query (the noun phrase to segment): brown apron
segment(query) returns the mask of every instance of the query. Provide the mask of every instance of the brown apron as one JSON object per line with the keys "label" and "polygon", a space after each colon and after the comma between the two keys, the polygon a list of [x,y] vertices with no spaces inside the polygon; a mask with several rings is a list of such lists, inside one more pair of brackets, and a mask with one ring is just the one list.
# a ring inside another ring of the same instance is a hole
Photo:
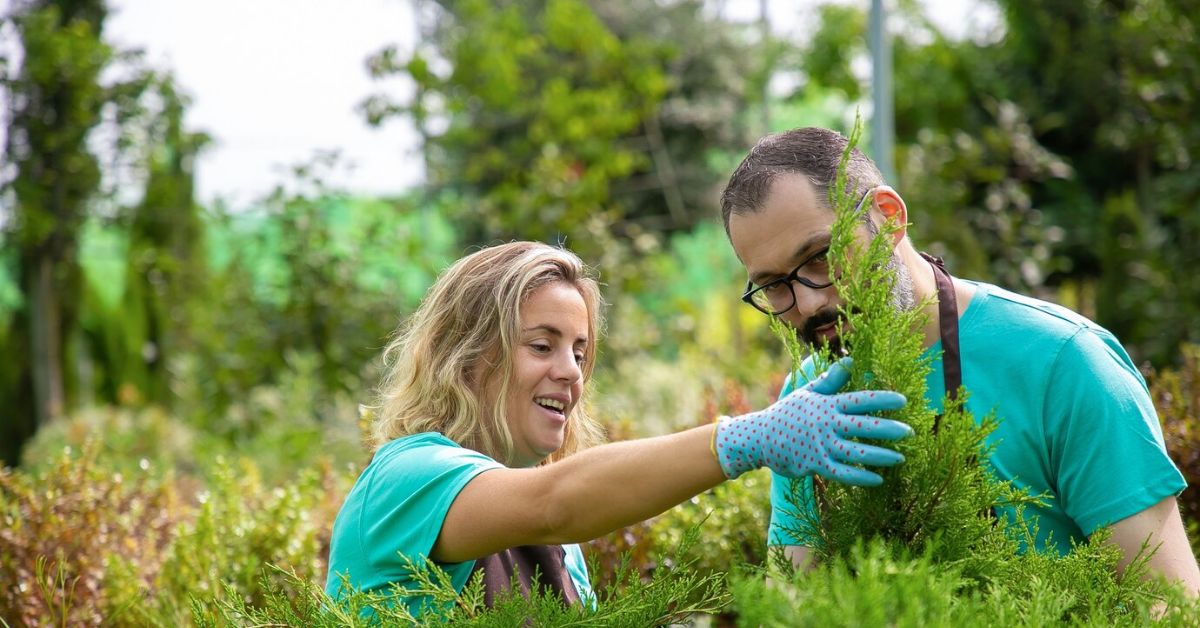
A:
{"label": "brown apron", "polygon": [[558,594],[566,604],[578,604],[580,597],[565,566],[565,549],[560,545],[531,545],[511,548],[476,560],[471,576],[475,577],[475,572],[483,572],[485,604],[490,608],[501,593],[509,591],[514,581],[523,596],[528,597],[534,585],[534,573],[538,574],[536,582],[540,592],[552,592]]}

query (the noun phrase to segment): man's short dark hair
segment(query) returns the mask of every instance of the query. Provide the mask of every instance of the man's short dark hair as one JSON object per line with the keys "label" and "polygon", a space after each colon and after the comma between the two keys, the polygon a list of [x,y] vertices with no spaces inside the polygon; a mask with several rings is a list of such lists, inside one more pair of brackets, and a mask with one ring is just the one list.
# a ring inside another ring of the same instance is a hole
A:
{"label": "man's short dark hair", "polygon": [[[751,212],[760,210],[775,179],[780,174],[803,174],[814,185],[821,201],[828,207],[828,192],[836,178],[837,168],[849,139],[837,132],[822,128],[806,127],[766,136],[756,144],[734,172],[722,194],[721,203],[723,224],[728,235],[731,215],[735,213]],[[847,167],[847,173],[851,188],[861,193],[885,183],[882,175],[874,163],[856,147],[852,152]]]}

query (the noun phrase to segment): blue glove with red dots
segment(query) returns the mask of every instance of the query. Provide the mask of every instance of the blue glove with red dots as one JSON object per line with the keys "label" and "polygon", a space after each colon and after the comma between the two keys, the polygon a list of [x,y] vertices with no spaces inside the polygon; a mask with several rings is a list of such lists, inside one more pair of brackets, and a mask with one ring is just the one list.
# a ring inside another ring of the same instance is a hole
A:
{"label": "blue glove with red dots", "polygon": [[912,435],[912,429],[904,423],[872,416],[876,412],[899,409],[906,404],[905,396],[889,391],[864,391],[838,393],[849,380],[850,358],[843,358],[818,378],[760,411],[734,417],[720,417],[714,433],[713,450],[726,476],[733,479],[748,471],[765,466],[782,475],[795,478],[816,474],[833,481],[860,486],[878,486],[883,479],[877,474],[852,465],[891,466],[904,461],[903,455],[891,450],[850,440],[854,438],[897,440]]}

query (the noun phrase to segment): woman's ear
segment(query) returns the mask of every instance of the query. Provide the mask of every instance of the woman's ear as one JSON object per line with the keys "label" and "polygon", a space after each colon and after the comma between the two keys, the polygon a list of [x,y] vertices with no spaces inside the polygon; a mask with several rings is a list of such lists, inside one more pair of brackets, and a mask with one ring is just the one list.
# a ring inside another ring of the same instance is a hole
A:
{"label": "woman's ear", "polygon": [[884,185],[876,188],[873,195],[873,208],[881,214],[885,220],[894,220],[898,228],[892,235],[894,247],[906,236],[908,223],[907,218],[907,209],[904,201],[896,191],[889,186]]}

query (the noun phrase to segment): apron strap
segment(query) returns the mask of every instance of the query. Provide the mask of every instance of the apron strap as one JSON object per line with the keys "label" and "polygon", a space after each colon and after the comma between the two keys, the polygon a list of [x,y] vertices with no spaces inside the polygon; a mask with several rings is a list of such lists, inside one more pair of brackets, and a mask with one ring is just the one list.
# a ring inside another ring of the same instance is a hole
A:
{"label": "apron strap", "polygon": [[[942,259],[923,253],[919,254],[932,265],[936,284],[939,310],[939,331],[943,352],[943,370],[945,391],[951,401],[958,399],[958,392],[962,385],[962,377],[958,325],[958,313],[956,293],[951,277],[945,267]],[[935,433],[940,424],[940,414],[934,426]]]}
{"label": "apron strap", "polygon": [[[943,348],[943,371],[946,393],[950,401],[958,400],[958,392],[962,385],[962,377],[959,336],[959,330],[956,293],[950,276],[942,259],[923,253],[919,254],[930,263],[934,271],[939,303],[939,333]],[[1002,519],[1000,511],[994,506],[989,509],[993,526],[998,525]],[[932,431],[936,434],[939,430],[942,414],[937,414]],[[971,462],[975,461],[975,456],[971,455]]]}

